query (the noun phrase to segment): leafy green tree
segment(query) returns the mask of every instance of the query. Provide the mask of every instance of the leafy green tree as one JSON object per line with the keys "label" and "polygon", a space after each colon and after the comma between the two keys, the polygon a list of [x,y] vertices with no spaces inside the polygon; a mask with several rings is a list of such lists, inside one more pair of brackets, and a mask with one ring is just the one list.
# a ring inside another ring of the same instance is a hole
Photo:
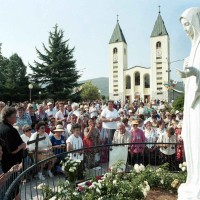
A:
{"label": "leafy green tree", "polygon": [[100,95],[98,87],[92,84],[91,81],[88,81],[82,85],[81,94],[82,99],[85,100],[91,100],[100,99]]}
{"label": "leafy green tree", "polygon": [[4,95],[5,91],[5,86],[4,86],[6,78],[5,73],[5,67],[8,63],[9,62],[7,58],[3,56],[1,51],[2,43],[0,43],[0,92],[1,90],[0,95],[0,99],[5,101]]}
{"label": "leafy green tree", "polygon": [[7,62],[4,67],[3,74],[4,80],[3,78],[4,92],[4,100],[8,101],[23,101],[28,100],[29,93],[28,86],[28,76],[26,75],[26,71],[27,67],[24,64],[21,58],[15,53],[5,62]]}
{"label": "leafy green tree", "polygon": [[173,103],[173,107],[175,111],[176,110],[183,111],[184,103],[184,94],[183,94],[178,97],[176,99]]}
{"label": "leafy green tree", "polygon": [[36,47],[36,51],[40,62],[34,61],[35,66],[29,65],[33,72],[31,76],[33,81],[38,84],[45,88],[44,93],[50,98],[54,99],[54,101],[59,100],[69,99],[73,96],[71,95],[73,88],[78,86],[77,80],[81,77],[76,69],[76,61],[73,57],[74,48],[70,49],[68,44],[68,40],[64,40],[64,31],[58,28],[57,24],[54,28],[53,32],[51,32],[48,41],[48,49],[43,43],[43,46],[45,53],[41,53]]}

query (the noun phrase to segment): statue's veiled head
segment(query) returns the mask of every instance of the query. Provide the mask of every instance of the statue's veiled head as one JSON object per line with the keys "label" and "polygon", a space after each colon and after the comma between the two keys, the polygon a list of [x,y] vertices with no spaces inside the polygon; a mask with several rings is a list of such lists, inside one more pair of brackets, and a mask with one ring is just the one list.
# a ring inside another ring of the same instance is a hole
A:
{"label": "statue's veiled head", "polygon": [[196,39],[200,37],[200,8],[196,7],[195,7],[187,9],[183,12],[180,18],[181,23],[188,36],[189,36],[192,41],[196,41]]}

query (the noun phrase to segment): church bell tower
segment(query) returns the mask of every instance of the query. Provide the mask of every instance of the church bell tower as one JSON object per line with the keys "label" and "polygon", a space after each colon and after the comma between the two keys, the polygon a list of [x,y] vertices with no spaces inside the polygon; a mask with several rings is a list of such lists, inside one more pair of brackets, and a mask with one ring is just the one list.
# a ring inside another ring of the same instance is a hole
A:
{"label": "church bell tower", "polygon": [[124,101],[124,87],[123,83],[124,75],[124,70],[127,69],[127,44],[119,23],[119,21],[117,18],[117,23],[113,32],[113,33],[109,42],[109,98],[113,100],[119,100]]}
{"label": "church bell tower", "polygon": [[166,83],[169,83],[170,79],[170,43],[169,45],[170,39],[160,12],[160,7],[159,10],[158,16],[156,21],[150,38],[151,44],[151,90],[152,96],[151,94],[152,99],[168,100],[169,97],[167,87],[165,87]]}

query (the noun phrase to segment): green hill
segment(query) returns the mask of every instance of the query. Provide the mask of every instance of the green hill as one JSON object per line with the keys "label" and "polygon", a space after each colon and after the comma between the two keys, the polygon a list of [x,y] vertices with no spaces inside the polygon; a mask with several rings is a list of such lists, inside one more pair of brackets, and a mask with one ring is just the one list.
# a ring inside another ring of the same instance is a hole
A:
{"label": "green hill", "polygon": [[92,79],[81,81],[78,83],[84,83],[88,81],[91,81],[91,83],[99,88],[100,91],[101,89],[101,94],[107,96],[109,96],[109,79],[106,77],[102,77],[98,78]]}

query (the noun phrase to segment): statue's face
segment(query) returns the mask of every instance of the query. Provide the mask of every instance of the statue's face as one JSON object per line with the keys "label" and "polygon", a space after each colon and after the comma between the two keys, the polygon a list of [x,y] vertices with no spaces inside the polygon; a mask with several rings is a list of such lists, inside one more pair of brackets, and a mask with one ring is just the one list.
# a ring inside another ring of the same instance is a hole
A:
{"label": "statue's face", "polygon": [[186,31],[187,35],[193,38],[194,34],[194,32],[192,26],[188,20],[184,18],[181,19],[181,24],[182,24],[185,31]]}

